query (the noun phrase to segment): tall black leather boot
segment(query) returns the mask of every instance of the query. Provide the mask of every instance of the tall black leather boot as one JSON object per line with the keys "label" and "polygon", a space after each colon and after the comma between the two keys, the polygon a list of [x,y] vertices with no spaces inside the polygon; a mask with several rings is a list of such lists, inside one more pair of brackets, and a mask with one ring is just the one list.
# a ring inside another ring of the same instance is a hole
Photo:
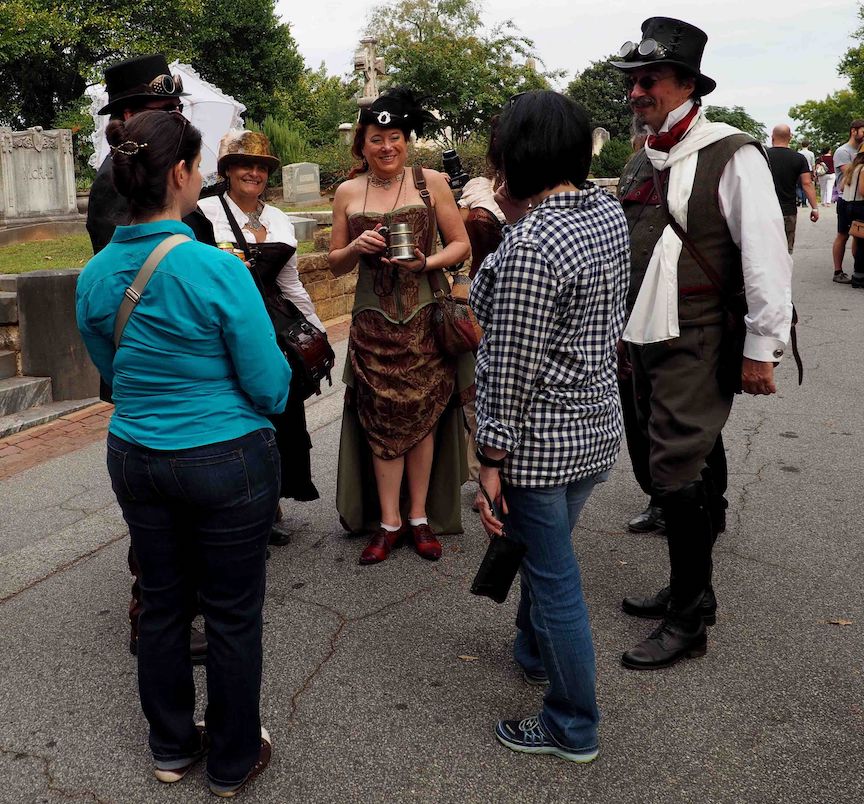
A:
{"label": "tall black leather boot", "polygon": [[664,497],[671,573],[668,606],[663,621],[648,638],[623,655],[622,664],[630,669],[651,670],[669,666],[683,658],[692,658],[704,655],[707,644],[707,635],[701,608],[710,588],[711,566],[711,552],[714,536],[704,485],[699,481]]}

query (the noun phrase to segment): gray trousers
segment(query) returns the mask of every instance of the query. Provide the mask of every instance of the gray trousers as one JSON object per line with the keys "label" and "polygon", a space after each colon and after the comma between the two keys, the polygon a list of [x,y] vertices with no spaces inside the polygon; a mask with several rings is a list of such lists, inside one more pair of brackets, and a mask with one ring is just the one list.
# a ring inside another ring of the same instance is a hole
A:
{"label": "gray trousers", "polygon": [[669,494],[699,480],[706,461],[729,416],[734,395],[721,392],[717,379],[722,325],[681,327],[680,337],[671,340],[647,345],[630,344],[638,423],[649,440],[649,468],[653,489],[660,494]]}

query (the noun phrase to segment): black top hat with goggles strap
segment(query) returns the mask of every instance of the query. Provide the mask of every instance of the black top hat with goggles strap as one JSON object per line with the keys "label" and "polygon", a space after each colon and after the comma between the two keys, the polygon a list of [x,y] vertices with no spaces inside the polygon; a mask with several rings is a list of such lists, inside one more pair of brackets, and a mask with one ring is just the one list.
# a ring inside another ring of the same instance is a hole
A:
{"label": "black top hat with goggles strap", "polygon": [[660,64],[666,64],[678,66],[694,76],[696,83],[696,95],[705,96],[716,88],[716,82],[701,73],[701,61],[708,36],[699,28],[680,20],[663,17],[651,17],[642,23],[642,40],[638,43],[630,41],[623,43],[618,55],[623,61],[611,61],[612,65],[624,71],[628,71]]}
{"label": "black top hat with goggles strap", "polygon": [[109,114],[140,102],[154,99],[186,97],[188,93],[183,92],[182,78],[178,75],[172,76],[166,58],[161,54],[138,57],[120,62],[110,66],[105,71],[105,80],[109,101],[98,113]]}

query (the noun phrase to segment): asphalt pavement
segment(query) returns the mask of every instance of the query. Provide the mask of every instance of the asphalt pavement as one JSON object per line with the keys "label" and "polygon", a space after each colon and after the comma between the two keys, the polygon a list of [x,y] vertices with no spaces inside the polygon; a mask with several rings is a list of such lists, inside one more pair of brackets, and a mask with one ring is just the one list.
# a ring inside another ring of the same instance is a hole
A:
{"label": "asphalt pavement", "polygon": [[[363,542],[342,533],[333,504],[342,394],[338,384],[308,404],[314,474],[321,500],[287,506],[293,543],[274,550],[268,569],[262,718],[275,740],[272,766],[241,795],[247,802],[592,802],[637,804],[683,802],[839,804],[864,801],[864,609],[862,605],[864,396],[859,350],[864,291],[831,283],[830,249],[836,214],[823,208],[823,220],[814,225],[800,211],[795,259],[795,293],[806,382],[798,388],[791,358],[778,369],[779,393],[771,398],[738,397],[724,434],[730,467],[728,527],[715,549],[715,586],[720,606],[706,656],[662,671],[635,673],[620,666],[620,655],[653,627],[620,612],[621,597],[662,587],[667,569],[663,537],[629,534],[623,524],[645,504],[623,453],[611,476],[590,498],[573,538],[582,569],[597,653],[601,723],[599,759],[589,766],[509,752],[493,739],[495,720],[537,714],[543,691],[525,684],[511,660],[516,594],[501,606],[467,592],[486,545],[477,516],[471,512],[472,484],[463,489],[464,534],[444,539],[444,557],[432,565],[405,548],[377,567],[357,565]],[[0,480],[0,803],[172,804],[211,801],[201,767],[176,786],[155,781],[137,694],[135,659],[128,654],[126,532],[106,475],[103,443],[96,442]],[[204,668],[195,669],[203,715]]]}

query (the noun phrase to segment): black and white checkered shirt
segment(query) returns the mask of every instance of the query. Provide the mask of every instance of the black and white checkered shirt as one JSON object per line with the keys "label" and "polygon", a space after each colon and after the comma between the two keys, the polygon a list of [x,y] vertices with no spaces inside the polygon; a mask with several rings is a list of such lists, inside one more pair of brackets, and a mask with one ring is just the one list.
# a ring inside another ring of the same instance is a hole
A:
{"label": "black and white checkered shirt", "polygon": [[549,196],[533,212],[506,230],[501,246],[484,261],[471,286],[470,303],[485,331],[477,356],[476,385],[477,444],[510,452],[502,472],[504,479],[515,486],[542,487],[561,485],[608,470],[616,460],[623,427],[616,378],[616,345],[625,325],[625,299],[629,278],[629,238],[627,224],[619,201],[588,183],[582,190]]}

